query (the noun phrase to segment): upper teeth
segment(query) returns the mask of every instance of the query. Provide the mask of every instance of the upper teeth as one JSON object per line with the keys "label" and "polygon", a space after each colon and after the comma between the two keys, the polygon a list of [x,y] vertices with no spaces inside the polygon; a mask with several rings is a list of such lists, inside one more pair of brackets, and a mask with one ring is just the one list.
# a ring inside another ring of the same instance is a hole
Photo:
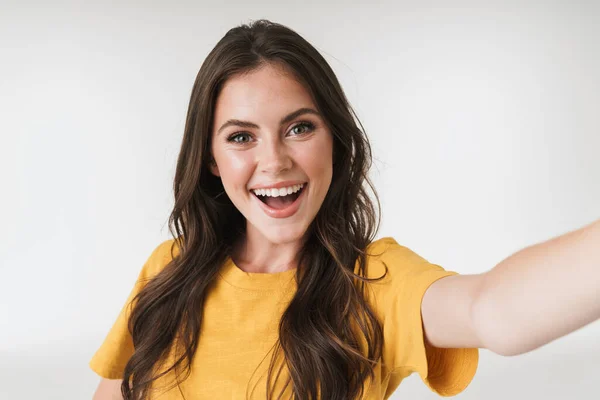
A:
{"label": "upper teeth", "polygon": [[301,189],[305,184],[300,184],[282,188],[257,189],[252,190],[257,195],[274,197],[283,196],[294,193]]}

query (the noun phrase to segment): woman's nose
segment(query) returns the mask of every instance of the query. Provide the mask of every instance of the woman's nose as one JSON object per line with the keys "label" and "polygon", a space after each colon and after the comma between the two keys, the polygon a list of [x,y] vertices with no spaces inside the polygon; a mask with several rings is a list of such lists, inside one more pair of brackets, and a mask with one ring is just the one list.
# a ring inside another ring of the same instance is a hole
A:
{"label": "woman's nose", "polygon": [[261,171],[266,173],[277,174],[285,170],[291,169],[293,163],[287,148],[281,143],[277,141],[268,141],[262,143],[259,162]]}

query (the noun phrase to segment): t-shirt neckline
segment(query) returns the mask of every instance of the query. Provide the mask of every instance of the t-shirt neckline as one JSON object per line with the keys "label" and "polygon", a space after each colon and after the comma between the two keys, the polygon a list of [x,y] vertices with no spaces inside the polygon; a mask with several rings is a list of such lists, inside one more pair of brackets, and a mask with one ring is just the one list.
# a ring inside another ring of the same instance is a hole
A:
{"label": "t-shirt neckline", "polygon": [[288,289],[288,284],[294,280],[297,268],[290,269],[285,271],[272,273],[266,273],[246,272],[239,268],[234,262],[230,256],[227,257],[219,273],[222,279],[234,287],[246,290],[265,291],[283,291]]}

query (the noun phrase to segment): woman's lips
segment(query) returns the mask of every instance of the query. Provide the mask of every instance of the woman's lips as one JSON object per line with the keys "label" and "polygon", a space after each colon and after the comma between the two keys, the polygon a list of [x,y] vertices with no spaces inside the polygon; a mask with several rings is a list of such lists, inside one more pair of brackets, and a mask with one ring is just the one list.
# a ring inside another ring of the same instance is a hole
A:
{"label": "woman's lips", "polygon": [[299,196],[295,199],[293,203],[282,209],[275,209],[269,206],[258,198],[253,192],[251,192],[255,200],[267,215],[273,218],[285,218],[289,217],[293,215],[299,210],[300,204],[304,197],[307,191],[308,183],[305,183],[303,187]]}

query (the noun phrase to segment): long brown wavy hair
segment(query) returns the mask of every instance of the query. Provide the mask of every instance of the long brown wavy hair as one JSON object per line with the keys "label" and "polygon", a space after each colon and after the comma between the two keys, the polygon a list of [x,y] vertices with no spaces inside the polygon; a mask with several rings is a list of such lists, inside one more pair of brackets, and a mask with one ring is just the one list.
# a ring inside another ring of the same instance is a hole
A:
{"label": "long brown wavy hair", "polygon": [[[137,294],[128,323],[135,350],[125,367],[121,392],[125,400],[147,399],[153,382],[171,370],[185,369],[187,379],[191,370],[190,366],[200,339],[204,300],[221,266],[231,252],[235,239],[246,232],[246,221],[225,193],[221,180],[210,173],[209,167],[214,106],[223,84],[231,77],[254,70],[268,63],[285,66],[309,92],[332,133],[334,167],[331,185],[320,209],[309,227],[306,240],[298,255],[297,291],[281,318],[278,329],[279,335],[267,378],[268,399],[274,398],[268,382],[272,381],[275,357],[281,348],[289,374],[285,387],[292,384],[293,399],[356,399],[364,395],[365,379],[374,377],[374,367],[382,355],[383,337],[382,328],[365,295],[367,245],[373,240],[380,223],[380,202],[367,174],[372,162],[370,144],[332,69],[318,51],[295,31],[283,25],[262,19],[229,30],[208,55],[198,73],[192,90],[174,182],[174,207],[169,218],[169,230],[174,238],[171,255],[176,245],[180,252]],[[181,347],[181,354],[167,370],[157,375],[155,368],[175,343]],[[373,192],[375,203],[368,197],[368,188]]]}

